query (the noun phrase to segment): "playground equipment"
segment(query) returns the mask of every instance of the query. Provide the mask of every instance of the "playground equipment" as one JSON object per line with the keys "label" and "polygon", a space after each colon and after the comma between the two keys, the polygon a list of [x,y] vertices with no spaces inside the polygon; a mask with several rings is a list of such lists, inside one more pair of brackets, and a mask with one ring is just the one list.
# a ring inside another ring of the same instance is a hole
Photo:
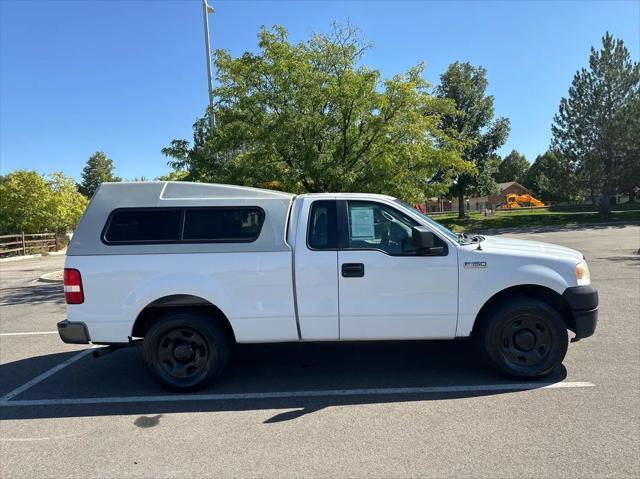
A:
{"label": "playground equipment", "polygon": [[516,195],[518,194],[506,194],[506,202],[501,205],[498,209],[512,209],[524,207],[545,207],[544,203],[531,196],[530,194]]}

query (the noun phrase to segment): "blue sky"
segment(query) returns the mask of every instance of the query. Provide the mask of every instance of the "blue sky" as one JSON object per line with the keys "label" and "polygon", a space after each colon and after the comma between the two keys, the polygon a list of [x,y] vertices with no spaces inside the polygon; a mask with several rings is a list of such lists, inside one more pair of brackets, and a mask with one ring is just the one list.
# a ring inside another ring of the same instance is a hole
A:
{"label": "blue sky", "polygon": [[[117,174],[126,178],[144,176],[151,179],[170,170],[159,150],[174,138],[191,138],[191,125],[204,111],[207,101],[201,4],[199,0],[97,1],[26,1],[0,0],[0,171],[4,174],[16,168],[35,169],[43,173],[61,171],[78,179],[89,154],[102,149],[114,160]],[[213,48],[224,48],[236,55],[256,48],[256,34],[261,25],[281,24],[288,29],[292,40],[301,41],[314,31],[326,31],[333,20],[352,22],[376,46],[366,54],[365,62],[388,77],[422,61],[426,61],[426,78],[434,84],[449,63],[460,60],[487,67],[490,93],[495,96],[496,114],[511,118],[512,130],[502,155],[515,148],[532,160],[549,146],[551,120],[577,69],[587,64],[589,50],[607,30],[624,40],[637,62],[640,51],[640,1],[633,1],[533,2],[516,1],[376,2],[212,1],[217,13],[211,17]]]}

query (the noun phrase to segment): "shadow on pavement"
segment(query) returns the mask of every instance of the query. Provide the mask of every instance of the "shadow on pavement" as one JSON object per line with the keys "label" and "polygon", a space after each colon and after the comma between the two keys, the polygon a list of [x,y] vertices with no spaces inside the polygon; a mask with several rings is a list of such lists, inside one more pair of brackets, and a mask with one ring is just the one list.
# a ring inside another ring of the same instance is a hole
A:
{"label": "shadow on pavement", "polygon": [[630,263],[631,265],[635,263],[640,263],[640,255],[630,255],[626,256],[617,256],[599,257],[596,259],[603,260],[604,260],[616,262]]}
{"label": "shadow on pavement", "polygon": [[[296,343],[238,346],[226,372],[209,387],[197,394],[225,394],[387,388],[403,388],[500,384],[512,384],[519,381],[500,376],[479,363],[468,341],[398,341],[394,342],[328,343]],[[166,402],[153,401],[152,396],[143,402],[129,403],[0,407],[0,419],[21,419],[121,415],[154,415],[166,413],[288,409],[294,410],[279,413],[264,422],[271,423],[291,420],[330,406],[436,400],[477,397],[504,393],[508,391],[469,390],[464,392],[383,394],[353,396],[296,397],[257,399],[201,400]],[[148,377],[139,347],[130,347],[98,359],[87,356],[17,396],[13,400],[92,398],[173,395],[161,389]],[[22,376],[24,383],[33,378],[23,374],[31,361],[42,361],[42,357],[37,357],[0,365],[0,378]],[[562,381],[566,376],[566,371],[562,366],[551,376],[539,381],[541,385]],[[68,358],[68,353],[44,356],[61,360]]]}
{"label": "shadow on pavement", "polygon": [[32,305],[46,303],[65,304],[62,283],[33,283],[33,284],[14,287],[2,287],[0,294],[0,302],[4,305],[28,304]]}
{"label": "shadow on pavement", "polygon": [[77,354],[77,351],[70,351],[61,353],[36,356],[23,360],[0,365],[0,397],[6,394],[30,380]]}

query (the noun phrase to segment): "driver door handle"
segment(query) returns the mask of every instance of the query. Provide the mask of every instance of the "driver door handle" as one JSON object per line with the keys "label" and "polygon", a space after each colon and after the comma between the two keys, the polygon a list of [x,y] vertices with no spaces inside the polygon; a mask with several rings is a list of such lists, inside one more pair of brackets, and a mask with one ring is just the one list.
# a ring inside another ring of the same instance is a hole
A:
{"label": "driver door handle", "polygon": [[343,263],[341,267],[342,277],[363,277],[365,272],[363,263]]}

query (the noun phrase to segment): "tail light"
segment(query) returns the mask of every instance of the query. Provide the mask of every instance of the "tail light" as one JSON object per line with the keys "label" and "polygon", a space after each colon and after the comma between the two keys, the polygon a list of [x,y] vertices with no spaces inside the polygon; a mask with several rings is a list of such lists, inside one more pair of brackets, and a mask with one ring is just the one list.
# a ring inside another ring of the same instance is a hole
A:
{"label": "tail light", "polygon": [[84,301],[82,282],[80,271],[76,269],[64,268],[64,289],[65,299],[67,304],[82,304]]}

